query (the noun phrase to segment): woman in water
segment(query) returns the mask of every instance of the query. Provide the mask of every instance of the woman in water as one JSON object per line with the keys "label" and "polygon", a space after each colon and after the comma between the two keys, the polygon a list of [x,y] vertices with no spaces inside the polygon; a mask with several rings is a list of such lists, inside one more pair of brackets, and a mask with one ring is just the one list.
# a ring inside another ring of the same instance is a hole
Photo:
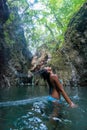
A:
{"label": "woman in water", "polygon": [[49,98],[48,96],[49,99],[47,100],[51,100],[49,101],[60,103],[60,96],[62,93],[62,95],[71,108],[75,108],[77,105],[74,104],[69,97],[63,88],[63,87],[58,78],[57,74],[54,74],[51,68],[52,67],[45,67],[45,68],[41,70],[41,74],[40,74],[43,79],[46,80],[49,86]]}

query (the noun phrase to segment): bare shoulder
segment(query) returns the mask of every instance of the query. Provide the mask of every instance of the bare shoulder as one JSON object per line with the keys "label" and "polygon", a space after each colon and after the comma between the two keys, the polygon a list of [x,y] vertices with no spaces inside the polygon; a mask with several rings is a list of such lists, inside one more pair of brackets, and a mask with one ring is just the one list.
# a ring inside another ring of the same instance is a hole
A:
{"label": "bare shoulder", "polygon": [[51,78],[55,80],[58,80],[58,76],[55,74],[51,74]]}

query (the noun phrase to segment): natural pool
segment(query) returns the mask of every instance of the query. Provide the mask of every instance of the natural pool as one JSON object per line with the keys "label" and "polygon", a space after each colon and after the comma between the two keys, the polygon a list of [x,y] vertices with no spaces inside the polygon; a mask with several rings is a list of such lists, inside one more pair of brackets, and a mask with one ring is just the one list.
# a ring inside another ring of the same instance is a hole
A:
{"label": "natural pool", "polygon": [[[73,101],[77,104],[78,104],[78,108],[74,108],[74,109],[68,107],[68,106],[64,99],[62,99],[63,104],[62,106],[54,106],[49,102],[46,99],[48,94],[48,90],[46,87],[42,86],[38,87],[39,86],[20,86],[22,87],[17,87],[9,88],[4,90],[0,90],[0,130],[87,130],[87,88],[85,87],[80,88],[76,87],[70,88],[71,87],[67,87],[65,88],[68,94]],[[55,116],[53,116],[54,110],[58,111],[59,114]]]}

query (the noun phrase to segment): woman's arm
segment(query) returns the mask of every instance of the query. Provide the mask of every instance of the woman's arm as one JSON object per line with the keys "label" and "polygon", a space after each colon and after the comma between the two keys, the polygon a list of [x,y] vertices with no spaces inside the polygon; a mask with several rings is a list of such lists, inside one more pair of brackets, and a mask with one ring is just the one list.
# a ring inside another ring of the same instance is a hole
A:
{"label": "woman's arm", "polygon": [[62,84],[59,82],[61,81],[59,81],[57,76],[54,77],[54,82],[55,82],[58,88],[61,92],[63,96],[66,101],[70,106],[71,107],[73,108],[77,106],[71,101],[71,100],[63,88]]}

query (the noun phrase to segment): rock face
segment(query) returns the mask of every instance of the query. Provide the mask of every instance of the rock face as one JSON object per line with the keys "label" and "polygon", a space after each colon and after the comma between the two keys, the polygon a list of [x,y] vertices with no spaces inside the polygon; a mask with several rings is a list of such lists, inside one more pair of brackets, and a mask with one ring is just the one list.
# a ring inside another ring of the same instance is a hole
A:
{"label": "rock face", "polygon": [[18,78],[16,77],[17,73],[18,72],[24,73],[26,74],[29,68],[30,62],[31,62],[32,56],[31,52],[28,50],[26,42],[24,35],[24,32],[20,22],[21,21],[19,17],[17,8],[13,7],[8,9],[8,7],[6,3],[6,0],[2,0],[1,2],[0,0],[0,87],[14,86],[17,82]]}
{"label": "rock face", "polygon": [[66,51],[64,52],[68,55],[71,62],[74,66],[76,70],[76,72],[79,76],[79,79],[78,84],[81,86],[87,86],[87,3],[85,3],[81,8],[78,13],[74,15],[68,26],[68,29],[65,35],[65,46],[66,46],[64,51]]}

